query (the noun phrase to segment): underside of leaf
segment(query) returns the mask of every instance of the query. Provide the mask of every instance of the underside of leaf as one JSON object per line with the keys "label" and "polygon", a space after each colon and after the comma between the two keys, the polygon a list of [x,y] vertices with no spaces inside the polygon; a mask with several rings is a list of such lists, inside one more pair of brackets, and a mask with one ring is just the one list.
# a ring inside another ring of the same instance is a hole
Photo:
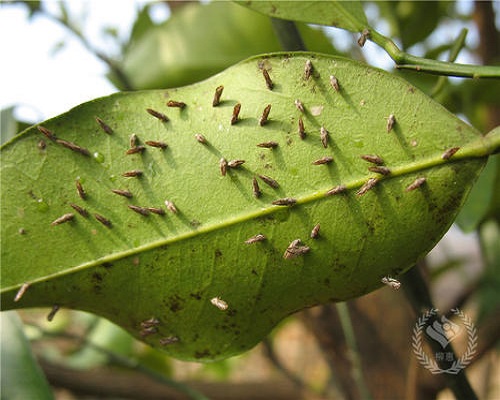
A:
{"label": "underside of leaf", "polygon": [[307,306],[361,296],[381,286],[382,277],[399,275],[429,251],[447,230],[490,152],[477,132],[403,80],[353,61],[310,53],[277,54],[252,58],[198,84],[177,89],[116,94],[78,106],[67,113],[25,131],[2,148],[2,305],[3,309],[55,305],[91,311],[112,320],[146,342],[180,359],[215,360],[243,352],[258,343],[282,318]]}

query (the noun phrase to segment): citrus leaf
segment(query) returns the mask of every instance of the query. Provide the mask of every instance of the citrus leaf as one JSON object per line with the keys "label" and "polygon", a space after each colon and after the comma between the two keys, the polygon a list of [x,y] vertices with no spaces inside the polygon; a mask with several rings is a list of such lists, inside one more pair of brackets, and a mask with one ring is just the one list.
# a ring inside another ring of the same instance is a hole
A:
{"label": "citrus leaf", "polygon": [[[489,155],[499,147],[499,134],[484,137],[402,79],[354,61],[311,53],[278,53],[251,58],[201,83],[177,89],[120,93],[80,105],[65,114],[28,129],[2,147],[2,280],[2,305],[3,309],[54,305],[91,311],[115,322],[140,339],[179,358],[201,360],[219,359],[243,352],[259,342],[281,318],[304,307],[361,296],[379,287],[382,276],[399,274],[428,252],[448,229]],[[217,88],[223,88],[219,104],[212,106]],[[83,217],[71,204],[83,208],[89,214]],[[314,239],[309,236],[318,223],[321,228]],[[304,128],[302,139],[297,131],[301,120]],[[267,108],[267,122],[261,118]],[[330,83],[338,83],[338,92]]]}
{"label": "citrus leaf", "polygon": [[259,1],[235,0],[237,4],[243,5],[253,10],[272,17],[341,28],[354,32],[360,32],[369,26],[360,1],[337,1],[333,0],[327,1]]}

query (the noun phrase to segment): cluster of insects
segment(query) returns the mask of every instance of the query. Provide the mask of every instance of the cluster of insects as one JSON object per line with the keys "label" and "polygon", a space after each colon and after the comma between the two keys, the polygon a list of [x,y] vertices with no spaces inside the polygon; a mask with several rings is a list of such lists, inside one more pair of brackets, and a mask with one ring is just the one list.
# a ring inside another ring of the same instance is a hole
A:
{"label": "cluster of insects", "polygon": [[[355,192],[356,196],[362,196],[374,188],[380,181],[392,173],[391,168],[386,165],[382,157],[376,154],[361,154],[360,158],[367,163],[366,169],[371,174]],[[132,134],[129,139],[129,148],[125,150],[125,155],[142,154],[146,151],[162,151],[168,148],[167,142],[155,140],[146,140],[141,144],[136,134]],[[164,200],[164,206],[128,204],[128,209],[144,217],[154,214],[164,216],[166,212],[177,213],[177,208],[171,200]],[[55,133],[43,126],[37,126],[38,130],[50,141],[88,158],[92,153],[87,149],[77,144],[57,137]],[[263,194],[260,182],[273,189],[281,188],[279,182],[271,176],[256,173],[251,179],[251,192],[254,198],[261,198]],[[294,238],[283,251],[283,258],[287,260],[305,256],[311,251],[311,247],[298,238]],[[74,222],[76,214],[88,219],[91,215],[86,208],[75,203],[69,203],[74,212],[67,212],[50,222],[53,227]],[[296,98],[293,103],[299,114],[296,124],[298,138],[305,140],[307,135],[303,117],[307,115],[307,104]],[[245,168],[245,159],[228,159],[221,157],[218,165],[221,176],[226,176],[231,169]],[[154,317],[141,322],[140,336],[145,337],[158,334],[160,330],[160,321]],[[325,126],[320,126],[317,132],[322,148],[327,149],[335,140]],[[283,197],[271,201],[269,206],[284,207],[292,207],[300,203],[300,199],[292,197]],[[241,122],[242,103],[238,102],[233,106],[231,117],[227,122],[231,126]],[[272,104],[266,104],[258,118],[258,125],[263,126],[269,123],[272,110]],[[311,160],[310,164],[323,169],[336,162],[331,155]],[[164,113],[152,108],[146,108],[147,114],[163,123],[168,123],[171,119]],[[225,86],[216,86],[211,103],[212,107],[220,107]],[[228,310],[229,304],[218,295],[209,299],[211,305],[222,311]],[[335,196],[353,188],[340,183],[325,192],[324,196]],[[268,68],[261,68],[265,87],[271,91],[276,87]],[[311,60],[305,60],[303,78],[307,81],[317,73]],[[106,135],[114,135],[116,130],[100,117],[94,117],[98,125]],[[82,181],[78,179],[75,182],[77,196],[83,201],[87,200],[89,194]],[[263,233],[257,233],[244,241],[245,244],[257,246],[268,239]],[[386,118],[385,130],[389,133],[397,129],[398,121],[395,115],[391,113]],[[145,172],[140,168],[120,172],[123,178],[140,179]],[[329,75],[329,83],[334,93],[342,92],[344,86],[335,75]],[[426,178],[422,176],[417,178],[404,189],[408,192],[414,191],[426,183]],[[273,140],[263,140],[255,146],[273,151],[281,144]],[[121,187],[110,189],[113,194],[130,199],[134,199],[134,193]],[[92,216],[105,227],[112,228],[113,222],[97,212]],[[395,289],[400,289],[400,282],[390,277],[383,277],[380,282]],[[184,102],[170,99],[165,106],[182,110],[189,106]],[[320,223],[316,223],[310,230],[310,239],[314,240],[320,238]],[[167,336],[160,339],[160,345],[168,345],[179,341],[178,336]],[[444,160],[448,160],[459,150],[458,146],[445,150],[441,157]],[[211,146],[203,133],[194,133],[194,139],[202,145]],[[15,301],[19,301],[28,288],[30,283],[24,283],[16,295]],[[370,32],[364,30],[359,40],[360,47],[369,38]],[[49,315],[51,320],[60,306],[55,306]],[[39,142],[37,147],[45,149],[47,144]]]}

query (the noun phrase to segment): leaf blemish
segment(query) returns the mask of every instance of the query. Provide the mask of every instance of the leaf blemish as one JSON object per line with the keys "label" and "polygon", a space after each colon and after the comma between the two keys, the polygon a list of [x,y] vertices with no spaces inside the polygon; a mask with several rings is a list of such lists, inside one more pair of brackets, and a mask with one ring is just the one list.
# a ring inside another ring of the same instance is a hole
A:
{"label": "leaf blemish", "polygon": [[146,109],[146,110],[149,114],[163,122],[168,122],[169,120],[169,118],[164,114],[153,109],[149,108]]}

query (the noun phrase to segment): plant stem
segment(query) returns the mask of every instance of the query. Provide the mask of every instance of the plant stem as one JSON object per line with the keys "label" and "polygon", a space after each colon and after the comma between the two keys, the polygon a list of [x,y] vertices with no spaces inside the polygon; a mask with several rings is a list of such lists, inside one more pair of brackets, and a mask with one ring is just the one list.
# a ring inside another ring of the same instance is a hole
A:
{"label": "plant stem", "polygon": [[272,25],[275,33],[281,46],[284,51],[306,51],[306,47],[298,30],[296,24],[292,21],[275,18],[271,18]]}
{"label": "plant stem", "polygon": [[[463,28],[454,43],[450,50],[448,58],[448,62],[454,62],[458,56],[459,52],[463,48],[468,31],[466,28]],[[431,92],[430,96],[435,97],[441,92],[447,82],[447,78],[444,76],[440,76]]]}
{"label": "plant stem", "polygon": [[383,48],[396,63],[396,68],[401,69],[408,69],[420,72],[424,72],[441,75],[474,78],[500,78],[500,67],[496,66],[486,66],[454,63],[427,59],[425,58],[411,55],[400,50],[394,42],[390,39],[371,29],[370,34],[370,40]]}
{"label": "plant stem", "polygon": [[336,307],[348,349],[348,354],[350,355],[352,376],[357,386],[360,393],[360,397],[363,399],[371,399],[372,397],[367,386],[364,378],[359,350],[357,346],[354,330],[347,305],[344,301],[340,303],[336,303]]}
{"label": "plant stem", "polygon": [[[416,315],[420,315],[425,310],[435,309],[427,286],[422,274],[420,266],[415,266],[400,278],[403,287],[406,295]],[[442,374],[447,386],[453,393],[457,400],[474,400],[478,398],[473,390],[465,374],[463,369],[456,375],[446,373]],[[440,344],[433,340],[426,340],[434,352],[438,352],[442,351]],[[449,345],[454,359],[458,359],[451,345]],[[439,366],[440,361],[437,361]]]}
{"label": "plant stem", "polygon": [[148,376],[153,379],[178,391],[186,395],[193,400],[208,400],[208,398],[196,390],[188,386],[167,377],[131,359],[117,354],[96,344],[84,337],[78,335],[67,333],[55,333],[45,330],[39,326],[34,324],[29,324],[41,332],[45,336],[64,338],[77,341],[93,349],[106,355],[110,361],[125,368],[135,370]]}

